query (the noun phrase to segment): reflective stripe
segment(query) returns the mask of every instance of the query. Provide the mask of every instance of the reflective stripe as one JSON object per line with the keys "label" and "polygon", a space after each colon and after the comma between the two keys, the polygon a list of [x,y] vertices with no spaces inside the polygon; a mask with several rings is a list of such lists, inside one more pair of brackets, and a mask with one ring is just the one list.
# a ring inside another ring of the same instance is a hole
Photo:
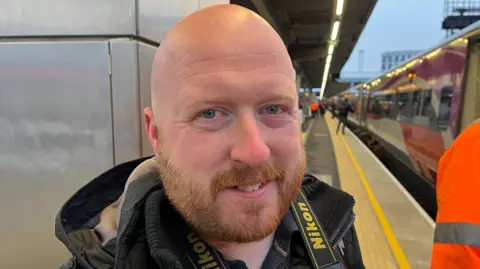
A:
{"label": "reflective stripe", "polygon": [[435,228],[434,243],[438,243],[457,244],[466,245],[480,248],[480,225],[476,225],[468,223],[438,223]]}

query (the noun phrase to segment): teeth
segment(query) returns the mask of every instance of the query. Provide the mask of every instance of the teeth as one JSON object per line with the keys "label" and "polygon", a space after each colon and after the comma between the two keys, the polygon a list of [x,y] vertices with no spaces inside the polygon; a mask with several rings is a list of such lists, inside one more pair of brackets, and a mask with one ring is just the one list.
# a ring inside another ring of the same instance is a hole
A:
{"label": "teeth", "polygon": [[255,191],[259,189],[262,184],[263,183],[257,183],[259,184],[251,185],[241,186],[237,186],[237,188],[241,190],[246,192]]}

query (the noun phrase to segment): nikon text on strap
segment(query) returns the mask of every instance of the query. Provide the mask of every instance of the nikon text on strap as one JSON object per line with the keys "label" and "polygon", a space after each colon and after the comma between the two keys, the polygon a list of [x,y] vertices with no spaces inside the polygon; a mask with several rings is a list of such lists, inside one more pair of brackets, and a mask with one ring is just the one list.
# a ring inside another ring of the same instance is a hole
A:
{"label": "nikon text on strap", "polygon": [[[303,240],[306,246],[307,251],[315,269],[321,269],[325,268],[334,269],[343,269],[342,264],[336,259],[329,241],[326,236],[320,224],[310,206],[302,190],[300,191],[296,199],[291,205],[293,214],[300,229]],[[218,252],[198,237],[193,231],[186,229],[184,235],[183,241],[186,248],[186,254],[193,268],[198,269],[225,269],[229,268]]]}
{"label": "nikon text on strap", "polygon": [[337,260],[333,252],[333,250],[327,237],[324,231],[312,209],[306,198],[305,194],[301,190],[292,205],[293,214],[300,229],[303,240],[306,246],[306,249],[315,269],[324,268],[339,269],[343,268],[342,263]]}

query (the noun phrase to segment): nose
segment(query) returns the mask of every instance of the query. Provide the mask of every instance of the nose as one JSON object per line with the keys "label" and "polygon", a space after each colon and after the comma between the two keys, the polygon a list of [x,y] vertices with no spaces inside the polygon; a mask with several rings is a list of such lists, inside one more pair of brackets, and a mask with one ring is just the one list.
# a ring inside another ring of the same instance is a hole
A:
{"label": "nose", "polygon": [[267,164],[271,154],[263,135],[256,117],[252,116],[246,116],[237,122],[232,137],[234,140],[233,146],[231,150],[231,159],[239,166],[258,167]]}

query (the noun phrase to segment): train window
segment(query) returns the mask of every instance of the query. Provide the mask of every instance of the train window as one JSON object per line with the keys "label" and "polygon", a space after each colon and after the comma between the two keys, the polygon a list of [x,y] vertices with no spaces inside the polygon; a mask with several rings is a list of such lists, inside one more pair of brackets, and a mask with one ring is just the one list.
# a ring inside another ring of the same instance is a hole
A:
{"label": "train window", "polygon": [[431,116],[433,109],[432,105],[431,104],[432,94],[432,90],[427,90],[423,92],[423,103],[420,113],[421,111],[420,116]]}
{"label": "train window", "polygon": [[395,101],[394,96],[393,94],[389,94],[384,96],[383,105],[383,109],[386,117],[395,119]]}
{"label": "train window", "polygon": [[432,89],[424,90],[413,92],[413,96],[412,117],[413,115],[412,123],[424,126],[428,128],[434,129],[436,125],[435,120],[433,116],[435,115],[431,102],[432,96]]}
{"label": "train window", "polygon": [[375,115],[383,117],[384,116],[383,113],[381,103],[381,97],[379,96],[375,96],[372,98],[371,107],[371,113],[373,113]]}
{"label": "train window", "polygon": [[369,111],[374,114],[381,117],[391,117],[391,113],[393,106],[393,95],[391,94],[387,94],[385,95],[378,95],[373,97]]}
{"label": "train window", "polygon": [[403,92],[398,94],[396,99],[396,103],[397,113],[395,118],[400,121],[406,122],[410,122],[411,120],[409,105],[409,93],[407,93]]}
{"label": "train window", "polygon": [[444,130],[448,129],[450,116],[451,107],[452,99],[452,95],[453,91],[451,87],[445,87],[441,89],[440,100],[439,109],[438,111],[437,126],[439,130]]}
{"label": "train window", "polygon": [[415,116],[420,115],[422,107],[422,97],[423,93],[420,91],[416,91],[414,92],[413,93],[413,115]]}

